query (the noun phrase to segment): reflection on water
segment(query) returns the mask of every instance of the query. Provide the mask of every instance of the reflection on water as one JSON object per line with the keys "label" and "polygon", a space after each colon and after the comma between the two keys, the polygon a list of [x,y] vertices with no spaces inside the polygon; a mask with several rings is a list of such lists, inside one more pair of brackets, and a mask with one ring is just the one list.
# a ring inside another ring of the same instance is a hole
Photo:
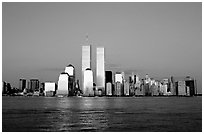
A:
{"label": "reflection on water", "polygon": [[201,97],[155,97],[136,98],[131,97],[129,98],[123,97],[125,98],[91,97],[93,98],[85,97],[80,98],[74,97],[67,98],[43,97],[3,97],[2,109],[2,125],[3,131],[74,131],[185,131],[202,131],[202,105]]}

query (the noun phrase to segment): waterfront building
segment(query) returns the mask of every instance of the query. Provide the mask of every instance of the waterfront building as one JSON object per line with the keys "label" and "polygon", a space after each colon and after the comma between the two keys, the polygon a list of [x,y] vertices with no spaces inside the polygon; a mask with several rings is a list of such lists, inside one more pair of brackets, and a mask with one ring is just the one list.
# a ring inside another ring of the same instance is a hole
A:
{"label": "waterfront building", "polygon": [[125,74],[126,73],[122,72],[121,71],[123,83],[125,80]]}
{"label": "waterfront building", "polygon": [[188,92],[189,96],[191,96],[195,95],[195,80],[194,79],[189,77],[188,75],[185,79],[185,84],[187,88],[187,90],[189,93]]}
{"label": "waterfront building", "polygon": [[188,86],[186,86],[186,96],[190,96],[190,87]]}
{"label": "waterfront building", "polygon": [[105,64],[104,51],[104,47],[97,47],[96,52],[96,82],[97,80],[96,86],[99,87],[97,88],[102,90],[102,95],[105,95]]}
{"label": "waterfront building", "polygon": [[133,83],[135,86],[136,82],[136,75],[134,75],[133,79]]}
{"label": "waterfront building", "polygon": [[84,87],[86,87],[82,84],[84,84],[84,71],[88,68],[92,69],[91,68],[91,45],[86,45],[88,46],[82,46],[82,79],[81,83],[82,87],[81,85],[83,93],[85,91]]}
{"label": "waterfront building", "polygon": [[106,95],[108,96],[112,96],[112,84],[113,83],[109,82],[107,83],[106,84]]}
{"label": "waterfront building", "polygon": [[30,81],[28,81],[26,87],[26,89],[30,91],[31,87],[30,85]]}
{"label": "waterfront building", "polygon": [[133,83],[132,78],[132,76],[129,76],[129,82],[130,84]]}
{"label": "waterfront building", "polygon": [[110,89],[110,88],[108,89],[107,90],[108,86],[107,88],[107,83],[111,83],[111,93],[112,95],[112,83],[113,85],[112,76],[112,71],[105,71],[105,81],[106,85],[105,86],[106,96],[109,91],[106,91]]}
{"label": "waterfront building", "polygon": [[148,74],[146,74],[145,77],[145,81],[146,85],[148,83],[150,83],[150,78]]}
{"label": "waterfront building", "polygon": [[44,92],[45,96],[54,96],[55,94],[56,89],[56,85],[55,82],[45,82],[44,84],[45,88]]}
{"label": "waterfront building", "polygon": [[68,83],[69,77],[68,73],[62,72],[59,77],[58,84],[58,89],[56,94],[58,95],[56,96],[68,96],[69,95],[68,88]]}
{"label": "waterfront building", "polygon": [[129,90],[130,90],[129,87],[130,87],[128,82],[125,82],[124,85],[124,94],[125,96],[129,96],[130,95]]}
{"label": "waterfront building", "polygon": [[186,88],[185,81],[178,81],[178,95],[185,96],[186,94]]}
{"label": "waterfront building", "polygon": [[176,89],[174,77],[172,75],[170,78],[170,90],[173,96],[174,95],[178,95],[176,93]]}
{"label": "waterfront building", "polygon": [[161,86],[161,90],[163,95],[167,95],[167,84],[162,84]]}
{"label": "waterfront building", "polygon": [[30,91],[33,92],[40,90],[39,89],[39,80],[37,79],[30,79]]}
{"label": "waterfront building", "polygon": [[117,96],[121,96],[122,95],[122,91],[120,90],[122,90],[122,86],[121,82],[117,81],[115,84],[115,88],[116,94]]}
{"label": "waterfront building", "polygon": [[87,68],[84,72],[84,82],[83,86],[84,84],[83,90],[84,88],[83,92],[83,96],[94,96],[93,83],[93,73],[91,69],[89,68]]}
{"label": "waterfront building", "polygon": [[138,96],[144,96],[145,95],[144,90],[144,84],[143,86],[142,84],[140,89],[136,89],[135,91],[135,95]]}
{"label": "waterfront building", "polygon": [[153,96],[158,96],[159,94],[159,82],[157,81],[155,81],[151,88],[152,88],[153,92],[152,93]]}
{"label": "waterfront building", "polygon": [[98,96],[102,96],[102,89],[98,88],[100,89],[97,88],[98,94]]}
{"label": "waterfront building", "polygon": [[135,89],[133,84],[132,83],[128,86],[131,86],[129,88],[129,92],[130,96],[134,96],[135,94]]}
{"label": "waterfront building", "polygon": [[[39,96],[44,96],[45,87],[45,83],[43,82],[41,83],[40,84],[40,91]],[[56,87],[56,89],[57,89],[57,88]]]}
{"label": "waterfront building", "polygon": [[[145,96],[150,96],[151,92],[150,94],[150,88],[149,83],[144,83],[144,88]],[[145,82],[147,82],[146,80]]]}
{"label": "waterfront building", "polygon": [[26,79],[23,79],[23,78],[19,80],[19,89],[22,93],[23,91],[26,87]]}
{"label": "waterfront building", "polygon": [[75,81],[75,93],[78,97],[79,96],[83,93],[82,92],[80,88],[79,81],[78,79],[76,83]]}
{"label": "waterfront building", "polygon": [[105,82],[108,83],[108,82],[112,83],[113,82],[112,79],[112,71],[105,71]]}
{"label": "waterfront building", "polygon": [[66,68],[65,66],[65,72],[68,73],[69,77],[69,81],[68,83],[69,85],[68,84],[69,90],[69,96],[74,96],[76,92],[75,89],[74,84],[75,86],[75,69],[73,65],[69,64]]}
{"label": "waterfront building", "polygon": [[2,94],[6,94],[8,90],[7,89],[7,84],[4,80],[2,83]]}
{"label": "waterfront building", "polygon": [[123,81],[123,78],[121,73],[120,72],[116,72],[115,77],[115,83],[118,82],[120,82],[122,85]]}

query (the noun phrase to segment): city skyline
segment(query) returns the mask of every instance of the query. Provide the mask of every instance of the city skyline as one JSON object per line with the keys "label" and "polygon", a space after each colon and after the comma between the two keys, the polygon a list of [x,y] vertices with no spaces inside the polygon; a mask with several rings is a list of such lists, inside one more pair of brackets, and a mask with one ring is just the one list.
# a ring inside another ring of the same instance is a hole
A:
{"label": "city skyline", "polygon": [[3,31],[2,54],[2,80],[10,82],[12,86],[18,87],[19,79],[23,77],[27,79],[34,78],[38,78],[42,81],[53,81],[57,82],[60,74],[68,64],[72,64],[76,69],[76,79],[81,80],[81,46],[86,45],[85,35],[88,31],[89,39],[89,43],[92,47],[92,63],[93,76],[96,77],[96,48],[104,45],[106,56],[105,70],[112,70],[113,72],[122,71],[126,74],[137,73],[142,77],[148,74],[152,77],[168,77],[173,76],[177,77],[189,75],[196,78],[198,86],[198,93],[202,92],[202,73],[202,43],[202,34],[201,23],[202,16],[201,12],[202,8],[201,3],[109,3],[52,3],[3,3],[2,24]]}

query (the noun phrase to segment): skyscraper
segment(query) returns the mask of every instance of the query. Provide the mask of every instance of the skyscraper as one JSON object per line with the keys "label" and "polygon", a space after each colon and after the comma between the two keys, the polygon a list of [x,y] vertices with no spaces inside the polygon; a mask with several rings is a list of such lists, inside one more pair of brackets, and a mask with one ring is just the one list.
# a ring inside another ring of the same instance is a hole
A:
{"label": "skyscraper", "polygon": [[112,71],[105,71],[105,82],[108,83],[108,82],[112,83]]}
{"label": "skyscraper", "polygon": [[105,81],[106,85],[105,89],[106,91],[106,95],[110,95],[108,96],[112,95],[112,83],[113,85],[112,81],[113,83],[112,78],[112,71],[105,71]]}
{"label": "skyscraper", "polygon": [[22,91],[26,88],[26,79],[20,79],[19,82],[19,90]]}
{"label": "skyscraper", "polygon": [[89,45],[87,46],[82,46],[82,79],[81,83],[82,87],[81,85],[82,89],[83,92],[85,90],[83,89],[84,87],[83,83],[84,85],[84,72],[87,68],[91,68],[91,46]]}
{"label": "skyscraper", "polygon": [[124,85],[124,94],[125,96],[129,96],[129,87],[130,87],[128,82],[125,82]]}
{"label": "skyscraper", "polygon": [[58,84],[57,96],[68,96],[68,92],[69,94],[68,89],[68,80],[69,76],[68,73],[62,72],[59,77]]}
{"label": "skyscraper", "polygon": [[39,90],[39,80],[37,79],[30,79],[30,88],[31,92],[33,92],[37,90]]}
{"label": "skyscraper", "polygon": [[108,96],[112,96],[112,83],[108,82],[107,84],[106,82],[106,95]]}
{"label": "skyscraper", "polygon": [[93,73],[91,69],[89,68],[87,68],[84,72],[84,82],[83,86],[84,84],[83,90],[84,88],[83,92],[83,96],[94,96],[93,83]]}
{"label": "skyscraper", "polygon": [[122,85],[123,79],[122,74],[120,72],[116,72],[115,77],[115,83],[118,82],[120,82]]}
{"label": "skyscraper", "polygon": [[97,82],[96,84],[99,90],[100,88],[102,91],[102,95],[105,95],[105,65],[104,61],[105,63],[104,54],[104,47],[98,47],[96,50],[96,59],[97,57],[96,62],[96,76]]}
{"label": "skyscraper", "polygon": [[75,86],[74,88],[75,82],[75,69],[73,65],[69,64],[66,68],[65,66],[65,73],[68,73],[69,77],[69,87],[68,85],[69,89],[69,94],[70,96],[74,96],[75,90]]}

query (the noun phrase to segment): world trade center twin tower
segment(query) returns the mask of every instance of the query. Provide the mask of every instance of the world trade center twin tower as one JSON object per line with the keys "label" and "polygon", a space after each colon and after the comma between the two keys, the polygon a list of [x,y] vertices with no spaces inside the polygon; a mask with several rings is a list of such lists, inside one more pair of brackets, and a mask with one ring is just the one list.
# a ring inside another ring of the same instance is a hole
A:
{"label": "world trade center twin tower", "polygon": [[[82,46],[82,87],[83,95],[86,96],[94,96],[93,83],[93,74],[94,74],[92,70],[91,64],[92,60],[91,51],[91,45],[86,45],[88,46]],[[96,50],[96,90],[100,90],[102,93],[103,95],[105,92],[105,64],[104,51],[104,47],[97,47]]]}

